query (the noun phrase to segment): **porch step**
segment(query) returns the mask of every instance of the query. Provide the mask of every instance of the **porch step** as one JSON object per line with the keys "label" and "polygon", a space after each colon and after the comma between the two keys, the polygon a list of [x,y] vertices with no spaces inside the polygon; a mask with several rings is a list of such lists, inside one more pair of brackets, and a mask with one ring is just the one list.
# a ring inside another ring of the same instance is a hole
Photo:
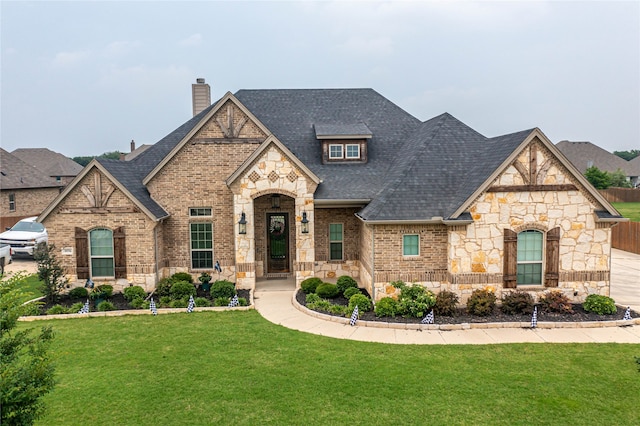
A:
{"label": "porch step", "polygon": [[290,273],[268,273],[263,276],[267,279],[277,279],[288,278],[292,277],[292,274]]}

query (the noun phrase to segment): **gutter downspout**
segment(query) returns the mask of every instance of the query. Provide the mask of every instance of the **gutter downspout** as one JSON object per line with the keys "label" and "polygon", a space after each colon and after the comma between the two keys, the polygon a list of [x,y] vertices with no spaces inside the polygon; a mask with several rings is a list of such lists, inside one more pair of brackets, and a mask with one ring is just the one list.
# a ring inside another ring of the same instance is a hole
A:
{"label": "gutter downspout", "polygon": [[371,243],[372,249],[372,257],[371,261],[372,271],[372,295],[371,293],[372,301],[375,307],[375,299],[376,301],[375,294],[375,233],[375,229],[373,225],[372,228],[372,239]]}

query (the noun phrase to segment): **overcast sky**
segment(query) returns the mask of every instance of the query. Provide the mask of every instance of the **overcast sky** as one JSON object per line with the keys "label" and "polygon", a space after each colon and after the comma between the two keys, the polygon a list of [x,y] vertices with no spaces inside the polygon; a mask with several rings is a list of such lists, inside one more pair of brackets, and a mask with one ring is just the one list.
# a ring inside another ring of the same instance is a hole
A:
{"label": "overcast sky", "polygon": [[240,89],[371,87],[422,121],[447,111],[488,138],[538,126],[555,144],[561,140],[590,141],[610,151],[640,149],[640,1],[426,2],[175,2],[149,1],[117,2],[1,2],[1,146],[8,151],[24,147],[45,147],[68,156],[97,155],[110,150],[128,152],[131,138],[138,144],[154,143],[191,117],[191,84],[201,76],[212,86],[212,100]]}

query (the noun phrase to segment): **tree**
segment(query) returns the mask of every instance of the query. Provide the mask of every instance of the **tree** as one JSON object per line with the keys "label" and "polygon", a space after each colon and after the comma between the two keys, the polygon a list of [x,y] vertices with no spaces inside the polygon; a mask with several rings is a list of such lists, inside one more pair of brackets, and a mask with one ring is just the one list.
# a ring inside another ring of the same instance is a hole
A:
{"label": "tree", "polygon": [[609,174],[605,171],[601,170],[595,166],[590,166],[585,172],[585,176],[590,183],[597,189],[606,189],[611,186],[611,178]]}
{"label": "tree", "polygon": [[119,159],[121,154],[119,151],[113,151],[111,152],[106,152],[98,156],[79,156],[71,158],[74,161],[84,167],[95,158]]}
{"label": "tree", "polygon": [[55,253],[55,245],[40,244],[33,253],[38,266],[38,277],[43,282],[40,289],[45,296],[49,301],[53,302],[64,288],[68,281],[64,274],[64,270],[61,265]]}
{"label": "tree", "polygon": [[52,390],[55,384],[54,374],[55,370],[52,362],[47,353],[53,336],[52,327],[43,327],[38,335],[32,335],[33,328],[23,330],[13,333],[19,317],[25,313],[31,306],[21,304],[25,294],[17,287],[24,286],[25,276],[21,274],[16,274],[0,282],[0,425],[30,425],[44,413],[45,406],[40,398]]}
{"label": "tree", "polygon": [[614,151],[613,154],[625,160],[629,161],[639,156],[640,156],[640,150],[634,149],[633,150],[627,151]]}
{"label": "tree", "polygon": [[618,171],[609,174],[610,179],[611,183],[610,187],[631,188],[632,186],[631,182],[627,178],[625,172],[620,169],[616,170]]}

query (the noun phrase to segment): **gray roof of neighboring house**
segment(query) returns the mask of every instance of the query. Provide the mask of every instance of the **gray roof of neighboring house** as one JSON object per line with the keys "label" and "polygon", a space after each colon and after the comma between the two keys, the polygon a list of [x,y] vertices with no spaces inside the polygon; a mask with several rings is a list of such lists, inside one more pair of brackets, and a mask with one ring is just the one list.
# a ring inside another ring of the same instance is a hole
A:
{"label": "gray roof of neighboring house", "polygon": [[609,152],[590,142],[573,142],[565,140],[557,143],[556,146],[578,170],[584,173],[589,166],[594,166],[601,170],[609,172],[614,172],[620,169],[624,171],[626,176],[634,176],[633,169],[627,161]]}
{"label": "gray roof of neighboring house", "polygon": [[49,176],[76,176],[82,171],[83,167],[79,164],[59,153],[50,150],[46,148],[18,148],[11,153],[26,163],[31,165]]}
{"label": "gray roof of neighboring house", "polygon": [[0,187],[2,190],[15,189],[29,189],[42,188],[59,187],[62,185],[51,177],[23,161],[18,157],[0,147]]}
{"label": "gray roof of neighboring house", "polygon": [[[372,200],[359,214],[366,220],[429,220],[436,215],[448,219],[489,177],[504,162],[533,130],[528,130],[494,138],[485,137],[447,113],[422,122],[371,89],[303,89],[299,90],[240,90],[234,96],[301,161],[322,180],[314,195],[316,200]],[[168,213],[152,199],[142,181],[200,121],[216,104],[212,104],[132,160],[124,161],[97,159],[100,163],[150,211],[159,219]],[[319,129],[321,135],[338,135],[369,134],[367,163],[322,164],[321,144],[316,133]]]}
{"label": "gray roof of neighboring house", "polygon": [[150,148],[150,147],[154,145],[146,144],[142,145],[131,152],[124,155],[124,160],[127,161],[131,161],[143,152]]}
{"label": "gray roof of neighboring house", "polygon": [[640,156],[638,156],[633,159],[628,161],[630,167],[633,174],[630,176],[640,176]]}

